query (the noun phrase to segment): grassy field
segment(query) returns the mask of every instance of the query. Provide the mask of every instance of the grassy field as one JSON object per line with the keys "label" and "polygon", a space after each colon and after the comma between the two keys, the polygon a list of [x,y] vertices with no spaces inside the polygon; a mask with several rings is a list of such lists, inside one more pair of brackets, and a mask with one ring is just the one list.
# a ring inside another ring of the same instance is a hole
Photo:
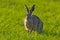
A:
{"label": "grassy field", "polygon": [[[0,0],[0,40],[60,40],[60,0],[49,0],[51,1],[47,0]],[[24,7],[25,4],[29,6],[27,7],[31,8],[32,5],[35,4],[36,6],[35,5],[35,9],[33,13],[34,14],[36,15],[43,21],[44,25],[44,29],[43,27],[44,31],[44,32],[39,34],[36,32],[32,32],[30,33],[26,32],[24,25],[24,19],[26,15],[26,11]]]}

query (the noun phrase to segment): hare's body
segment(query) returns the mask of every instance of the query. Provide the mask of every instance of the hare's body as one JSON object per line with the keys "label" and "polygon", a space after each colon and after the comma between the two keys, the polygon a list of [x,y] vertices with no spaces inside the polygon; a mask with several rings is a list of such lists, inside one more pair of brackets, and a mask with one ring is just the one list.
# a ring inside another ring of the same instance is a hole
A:
{"label": "hare's body", "polygon": [[[33,15],[29,12],[26,17],[24,23],[25,27],[27,31],[38,31],[42,29],[43,29],[43,22],[35,15]],[[32,9],[32,11],[33,11],[33,10]]]}
{"label": "hare's body", "polygon": [[28,20],[26,16],[24,24],[27,31],[29,31],[33,30],[34,31],[43,29],[43,23],[37,16],[33,15],[32,15],[30,20]]}

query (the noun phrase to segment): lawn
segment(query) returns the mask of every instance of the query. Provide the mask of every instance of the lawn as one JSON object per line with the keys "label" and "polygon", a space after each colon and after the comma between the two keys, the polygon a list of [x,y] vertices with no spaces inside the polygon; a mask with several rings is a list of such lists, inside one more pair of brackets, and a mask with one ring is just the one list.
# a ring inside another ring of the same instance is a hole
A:
{"label": "lawn", "polygon": [[[60,0],[0,0],[0,40],[60,40]],[[26,4],[29,8],[29,10],[32,6],[33,5],[35,4],[35,9],[33,13],[34,14],[40,18],[43,22],[43,28],[44,32],[39,34],[40,33],[34,32],[28,33],[25,29],[24,23],[24,19],[26,15],[26,11],[24,5]]]}

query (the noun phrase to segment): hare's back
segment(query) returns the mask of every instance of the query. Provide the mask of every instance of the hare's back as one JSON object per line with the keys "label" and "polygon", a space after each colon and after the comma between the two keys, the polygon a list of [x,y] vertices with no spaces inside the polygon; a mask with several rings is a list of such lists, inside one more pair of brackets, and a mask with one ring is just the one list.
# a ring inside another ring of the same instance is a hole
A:
{"label": "hare's back", "polygon": [[34,23],[38,24],[36,23],[42,23],[42,22],[38,16],[34,15],[32,15],[33,24]]}
{"label": "hare's back", "polygon": [[38,26],[38,28],[39,28],[43,27],[43,23],[40,19],[40,18],[35,15],[32,15],[33,21],[33,25]]}
{"label": "hare's back", "polygon": [[36,20],[36,21],[40,20],[39,17],[35,16],[37,15],[32,15],[32,19]]}

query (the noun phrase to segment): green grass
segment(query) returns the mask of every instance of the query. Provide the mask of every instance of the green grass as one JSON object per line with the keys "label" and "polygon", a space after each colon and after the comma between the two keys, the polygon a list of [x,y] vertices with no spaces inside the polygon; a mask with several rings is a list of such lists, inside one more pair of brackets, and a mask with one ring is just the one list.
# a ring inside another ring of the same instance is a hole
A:
{"label": "green grass", "polygon": [[[0,0],[0,40],[60,40],[60,0]],[[34,14],[36,15],[43,21],[44,25],[44,29],[43,27],[44,31],[44,32],[39,34],[36,32],[32,32],[30,33],[26,32],[24,25],[24,19],[26,15],[26,11],[24,7],[25,4],[29,6],[27,7],[31,8],[32,5],[35,4],[36,6],[35,5],[35,9],[33,13]]]}

